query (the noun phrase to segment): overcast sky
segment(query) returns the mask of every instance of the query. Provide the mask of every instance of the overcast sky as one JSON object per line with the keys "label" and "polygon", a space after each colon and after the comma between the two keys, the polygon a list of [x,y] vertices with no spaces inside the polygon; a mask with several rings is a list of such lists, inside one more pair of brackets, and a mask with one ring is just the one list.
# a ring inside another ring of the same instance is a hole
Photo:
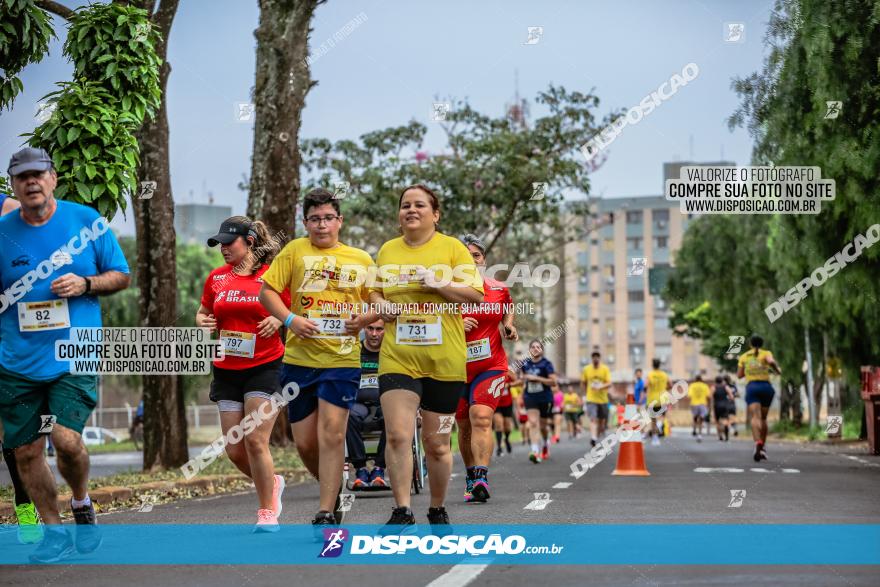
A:
{"label": "overcast sky", "polygon": [[[593,175],[592,193],[609,197],[661,194],[662,162],[676,159],[717,160],[722,156],[743,165],[750,159],[752,140],[742,128],[730,133],[725,122],[740,102],[730,88],[731,79],[760,69],[765,51],[763,41],[771,0],[562,1],[410,2],[402,0],[331,0],[317,9],[311,44],[313,50],[361,13],[361,24],[313,63],[312,75],[319,83],[309,94],[303,116],[303,137],[355,138],[366,132],[419,120],[428,125],[427,151],[442,152],[444,135],[429,118],[435,96],[466,98],[480,111],[499,116],[514,96],[514,71],[518,71],[520,95],[530,100],[551,82],[571,90],[594,91],[601,99],[600,114],[634,105],[690,62],[699,65],[699,76],[635,126],[627,126],[610,147],[607,163]],[[175,199],[178,203],[207,201],[207,192],[213,193],[215,203],[231,205],[235,214],[245,211],[246,195],[236,187],[250,167],[254,124],[236,121],[237,102],[248,102],[254,79],[257,2],[242,0],[183,0],[170,39],[169,59],[172,69],[167,95],[171,134],[171,171]],[[25,89],[12,110],[0,113],[0,157],[4,171],[10,156],[22,144],[21,133],[33,130],[39,97],[53,90],[55,81],[69,80],[72,68],[60,53],[65,31],[62,27],[45,61],[28,67],[22,75]],[[726,23],[745,23],[742,42],[725,42]],[[544,27],[539,42],[526,45],[528,27]],[[127,222],[118,216],[113,225],[133,233],[130,214]],[[80,3],[61,0],[71,8]]]}

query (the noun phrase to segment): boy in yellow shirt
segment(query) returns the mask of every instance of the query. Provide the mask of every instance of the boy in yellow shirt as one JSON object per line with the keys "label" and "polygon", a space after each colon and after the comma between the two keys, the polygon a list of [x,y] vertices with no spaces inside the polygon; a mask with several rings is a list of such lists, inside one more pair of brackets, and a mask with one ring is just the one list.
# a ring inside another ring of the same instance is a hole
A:
{"label": "boy in yellow shirt", "polygon": [[703,422],[708,419],[708,406],[710,391],[708,385],[702,381],[702,374],[697,374],[693,383],[690,384],[688,392],[693,420],[692,436],[696,437],[697,442],[702,442],[702,432]]}
{"label": "boy in yellow shirt", "polygon": [[657,420],[666,415],[654,417],[652,413],[656,411],[668,401],[669,394],[665,392],[671,389],[671,384],[668,376],[664,371],[660,370],[661,360],[655,358],[652,363],[653,369],[647,374],[647,402],[649,414],[652,414],[651,423],[651,443],[654,447],[660,444]]}

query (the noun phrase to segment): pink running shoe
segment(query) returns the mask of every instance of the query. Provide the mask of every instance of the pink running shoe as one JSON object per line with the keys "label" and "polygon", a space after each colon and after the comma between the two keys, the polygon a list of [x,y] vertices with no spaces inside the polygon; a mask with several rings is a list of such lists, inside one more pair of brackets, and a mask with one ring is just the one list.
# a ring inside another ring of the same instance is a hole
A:
{"label": "pink running shoe", "polygon": [[283,507],[281,497],[285,488],[285,479],[280,475],[275,474],[274,477],[273,498],[275,522],[277,525],[277,518],[281,515]]}
{"label": "pink running shoe", "polygon": [[276,532],[280,530],[277,517],[274,511],[267,509],[259,509],[257,515],[258,520],[253,533],[266,532]]}

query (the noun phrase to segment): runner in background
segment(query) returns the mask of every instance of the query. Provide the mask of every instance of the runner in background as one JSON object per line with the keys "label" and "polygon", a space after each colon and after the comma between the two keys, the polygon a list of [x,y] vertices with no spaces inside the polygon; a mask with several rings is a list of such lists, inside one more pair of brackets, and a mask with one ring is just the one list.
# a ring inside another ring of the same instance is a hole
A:
{"label": "runner in background", "polygon": [[528,428],[527,430],[528,417],[524,402],[524,383],[519,374],[512,366],[508,371],[513,373],[513,380],[511,383],[511,398],[513,403],[514,415],[514,424],[516,428],[520,433],[522,446],[528,446]]}
{"label": "runner in background", "polygon": [[[224,350],[224,360],[213,361],[210,399],[218,405],[222,434],[226,437],[230,430],[241,426],[245,416],[259,412],[272,414],[241,439],[227,442],[224,448],[227,455],[240,471],[253,480],[259,504],[255,531],[275,532],[279,530],[278,519],[282,510],[282,495],[285,484],[284,477],[275,474],[272,456],[269,450],[269,440],[278,411],[263,407],[279,389],[279,375],[284,348],[279,332],[282,322],[269,314],[259,301],[262,277],[280,247],[272,240],[265,223],[242,216],[233,216],[222,223],[217,234],[206,240],[210,248],[219,245],[225,264],[213,270],[207,277],[195,319],[196,326],[217,330]],[[290,292],[284,292],[282,299],[286,305],[290,304]]]}
{"label": "runner in background", "polygon": [[[363,436],[363,426],[368,415],[370,405],[379,405],[379,391],[378,378],[379,356],[386,325],[380,318],[365,327],[361,353],[361,373],[357,399],[350,411],[346,436],[349,458],[356,471],[353,488],[360,489],[368,486],[375,487],[387,487],[388,483],[385,474],[386,463],[385,458],[386,433],[383,425],[372,470],[368,470],[366,452]],[[382,418],[381,405],[374,416],[378,419]]]}
{"label": "runner in background", "polygon": [[[14,449],[3,446],[2,451],[4,460],[8,468],[13,488],[15,513],[18,526],[17,537],[20,544],[34,544],[43,539],[43,530],[39,521],[35,505],[31,500],[18,473]],[[6,194],[0,193],[0,217],[21,207],[19,202]],[[2,421],[0,421],[0,446],[2,446]]]}
{"label": "runner in background", "polygon": [[554,403],[553,408],[553,431],[552,442],[555,444],[559,443],[562,432],[564,419],[563,414],[564,394],[558,384],[553,385],[553,399]]}
{"label": "runner in background", "polygon": [[582,370],[582,383],[586,398],[586,412],[590,420],[591,446],[595,446],[604,433],[607,426],[609,411],[608,390],[611,386],[611,380],[610,371],[606,365],[600,362],[601,355],[598,351],[594,351],[591,356],[592,361]]}
{"label": "runner in background", "polygon": [[702,380],[702,375],[698,373],[689,387],[688,392],[693,420],[693,426],[692,435],[696,437],[697,442],[702,442],[702,435],[703,423],[706,422],[708,427],[710,389]]}
{"label": "runner in background", "polygon": [[510,442],[510,435],[514,427],[514,414],[512,389],[513,389],[512,383],[515,381],[516,375],[509,367],[506,374],[506,383],[494,415],[493,420],[496,442],[496,456],[502,456],[502,435],[504,444],[508,454],[512,454],[512,446]]}
{"label": "runner in background", "polygon": [[753,457],[756,462],[767,459],[766,449],[767,425],[767,416],[775,391],[769,381],[771,371],[781,376],[781,371],[771,352],[762,348],[764,343],[763,337],[753,333],[750,340],[751,349],[739,357],[737,376],[746,379],[746,400],[755,446]]}
{"label": "runner in background", "polygon": [[731,393],[731,398],[729,401],[729,405],[728,409],[729,413],[729,420],[730,428],[734,436],[738,436],[736,417],[737,412],[736,399],[739,395],[739,392],[736,383],[730,375],[731,374],[725,374],[724,379],[726,385],[729,389]]}
{"label": "runner in background", "polygon": [[[489,499],[488,473],[492,451],[492,429],[494,414],[502,394],[507,386],[507,357],[501,341],[502,331],[506,340],[515,341],[519,339],[513,321],[512,301],[508,289],[503,283],[490,278],[483,277],[484,296],[483,303],[473,306],[462,313],[467,349],[467,383],[457,407],[456,418],[459,427],[458,444],[466,470],[465,502],[484,502]],[[481,239],[472,234],[466,234],[460,239],[470,253],[477,268],[486,268],[485,246]]]}
{"label": "runner in background", "polygon": [[[463,320],[458,305],[444,312],[438,309],[452,304],[480,304],[483,300],[483,281],[468,249],[456,239],[438,232],[440,201],[430,188],[420,184],[404,188],[398,203],[398,220],[402,235],[385,243],[376,255],[381,278],[370,290],[370,301],[380,309],[382,320],[393,324],[393,330],[383,341],[380,357],[379,377],[380,397],[388,438],[386,454],[396,505],[381,534],[398,534],[411,530],[416,521],[411,506],[410,488],[413,472],[412,446],[419,409],[422,421],[421,433],[427,461],[430,500],[427,517],[435,532],[448,533],[449,517],[444,505],[453,463],[450,441],[451,425],[467,379],[467,351]],[[426,267],[451,268],[453,282]]]}
{"label": "runner in background", "polygon": [[715,383],[712,396],[712,404],[718,438],[722,441],[729,441],[729,427],[728,422],[730,401],[733,402],[733,396],[723,377],[719,375],[715,379]]}
{"label": "runner in background", "polygon": [[647,400],[645,392],[646,387],[641,368],[637,368],[634,372],[634,401],[637,406],[645,405]]}
{"label": "runner in background", "polygon": [[[649,414],[655,413],[659,408],[665,404],[666,398],[666,392],[672,388],[670,380],[667,374],[660,369],[661,361],[655,358],[652,362],[653,368],[647,375],[647,403],[649,407]],[[659,426],[663,426],[666,417],[664,411],[663,415],[651,418],[651,445],[656,446],[660,445],[658,425],[658,420],[660,420]]]}
{"label": "runner in background", "polygon": [[[307,236],[290,241],[276,257],[263,277],[260,301],[273,316],[283,321],[288,332],[280,380],[282,386],[295,382],[300,392],[287,406],[296,447],[306,467],[319,481],[319,498],[318,511],[312,521],[316,536],[323,533],[321,527],[341,524],[345,514],[340,510],[347,421],[350,408],[357,396],[361,373],[359,331],[376,320],[377,315],[367,312],[367,289],[364,284],[373,266],[372,258],[364,251],[338,241],[343,222],[339,201],[330,191],[318,188],[308,193],[303,200],[303,223]],[[291,291],[292,303],[287,305],[280,294],[285,290]]]}
{"label": "runner in background", "polygon": [[573,440],[578,438],[578,420],[582,405],[582,401],[575,388],[569,387],[563,398],[563,410],[568,432],[568,437]]}
{"label": "runner in background", "polygon": [[529,359],[524,362],[520,368],[521,377],[525,383],[524,404],[527,413],[528,425],[528,434],[531,450],[528,458],[536,464],[549,457],[549,428],[552,423],[553,394],[551,388],[555,383],[557,377],[552,363],[544,357],[544,346],[540,340],[535,339],[529,343]]}

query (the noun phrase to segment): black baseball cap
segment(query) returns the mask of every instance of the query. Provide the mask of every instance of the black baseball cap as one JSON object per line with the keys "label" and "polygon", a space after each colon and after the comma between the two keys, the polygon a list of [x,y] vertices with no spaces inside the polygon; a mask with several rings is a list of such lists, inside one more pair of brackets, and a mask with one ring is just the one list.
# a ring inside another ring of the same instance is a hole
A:
{"label": "black baseball cap", "polygon": [[46,171],[52,168],[52,160],[47,151],[41,148],[36,148],[26,147],[13,154],[10,159],[9,166],[7,171],[10,176],[15,176],[21,173],[32,171]]}
{"label": "black baseball cap", "polygon": [[250,236],[256,237],[256,233],[251,229],[249,224],[230,221],[224,221],[221,225],[218,233],[207,240],[208,246],[213,247],[219,244],[230,244],[236,240],[239,236],[245,237]]}

